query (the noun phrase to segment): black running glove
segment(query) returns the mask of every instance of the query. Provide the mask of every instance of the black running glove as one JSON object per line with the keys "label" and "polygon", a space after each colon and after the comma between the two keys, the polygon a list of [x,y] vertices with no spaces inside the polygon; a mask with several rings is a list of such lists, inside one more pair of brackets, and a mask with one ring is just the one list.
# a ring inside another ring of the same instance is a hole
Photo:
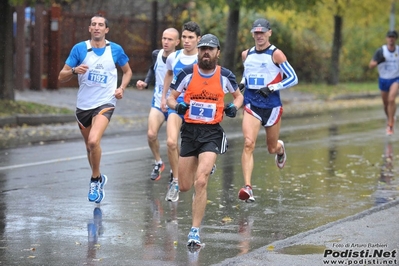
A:
{"label": "black running glove", "polygon": [[234,118],[236,116],[237,110],[236,106],[231,102],[231,103],[226,104],[224,110],[225,114],[229,117]]}
{"label": "black running glove", "polygon": [[256,92],[257,93],[265,97],[267,97],[274,91],[272,90],[268,87],[263,87]]}
{"label": "black running glove", "polygon": [[183,102],[178,103],[175,107],[175,111],[180,115],[184,115],[189,108],[190,106],[190,104]]}

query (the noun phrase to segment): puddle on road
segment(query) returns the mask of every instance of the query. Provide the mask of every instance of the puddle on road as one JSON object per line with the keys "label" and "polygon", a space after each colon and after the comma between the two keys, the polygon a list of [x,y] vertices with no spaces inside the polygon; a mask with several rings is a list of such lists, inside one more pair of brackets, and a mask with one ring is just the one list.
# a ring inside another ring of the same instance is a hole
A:
{"label": "puddle on road", "polygon": [[297,255],[316,254],[323,254],[326,248],[326,246],[322,245],[292,245],[294,246],[289,246],[275,251],[277,252],[277,253],[289,255]]}

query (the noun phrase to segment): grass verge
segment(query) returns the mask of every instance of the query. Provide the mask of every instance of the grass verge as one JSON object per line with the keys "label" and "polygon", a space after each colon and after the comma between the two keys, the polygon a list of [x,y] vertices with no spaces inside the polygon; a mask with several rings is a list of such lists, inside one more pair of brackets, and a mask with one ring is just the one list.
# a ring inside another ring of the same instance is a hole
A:
{"label": "grass verge", "polygon": [[61,108],[40,104],[30,102],[20,101],[4,100],[0,100],[0,117],[11,116],[11,115],[22,114],[26,115],[31,114],[73,114],[74,112],[66,108]]}
{"label": "grass verge", "polygon": [[310,83],[306,84],[301,83],[289,89],[300,92],[316,94],[318,98],[323,99],[328,99],[339,95],[354,94],[372,94],[379,93],[378,85],[377,81],[375,82],[371,82],[357,83],[351,82],[345,83],[341,83],[337,85],[317,84]]}

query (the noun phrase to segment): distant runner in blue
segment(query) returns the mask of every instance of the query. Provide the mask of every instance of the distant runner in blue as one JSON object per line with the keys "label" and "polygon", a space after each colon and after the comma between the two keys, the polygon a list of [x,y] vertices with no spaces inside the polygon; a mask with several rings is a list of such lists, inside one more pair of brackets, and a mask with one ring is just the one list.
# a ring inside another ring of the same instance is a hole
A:
{"label": "distant runner in blue", "polygon": [[385,113],[387,118],[386,135],[391,136],[394,132],[394,128],[396,108],[396,98],[399,88],[399,47],[396,43],[399,34],[394,30],[389,30],[386,35],[386,44],[378,48],[375,52],[369,64],[370,69],[377,67],[379,75],[378,82]]}
{"label": "distant runner in blue", "polygon": [[[129,59],[120,45],[109,41],[105,39],[105,35],[109,32],[108,22],[106,18],[100,15],[96,15],[91,18],[89,27],[89,31],[91,35],[91,39],[77,44],[73,47],[58,78],[61,82],[66,81],[77,75],[79,86],[77,98],[76,118],[86,145],[88,160],[92,171],[88,196],[90,202],[100,203],[105,197],[104,186],[107,181],[107,176],[100,172],[100,164],[102,151],[100,144],[103,134],[106,129],[113,114],[117,100],[122,99],[124,91],[130,81],[132,76],[132,72],[128,63]],[[121,85],[117,87],[118,78],[116,65],[119,65],[123,73]]]}

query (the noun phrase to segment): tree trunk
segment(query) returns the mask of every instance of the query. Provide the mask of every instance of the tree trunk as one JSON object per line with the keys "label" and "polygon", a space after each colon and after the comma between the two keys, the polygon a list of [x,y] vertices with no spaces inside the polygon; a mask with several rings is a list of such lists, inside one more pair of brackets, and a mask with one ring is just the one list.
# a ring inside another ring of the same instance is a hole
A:
{"label": "tree trunk", "polygon": [[328,80],[328,84],[331,85],[335,85],[339,83],[339,62],[340,52],[342,45],[342,32],[343,20],[342,16],[336,15],[334,17],[334,27],[333,44],[331,58],[330,74]]}
{"label": "tree trunk", "polygon": [[0,16],[0,81],[0,99],[15,100],[14,91],[13,62],[13,15],[12,17],[13,10],[11,6],[8,1],[0,1],[0,8],[2,14]]}
{"label": "tree trunk", "polygon": [[158,48],[158,39],[159,41],[158,34],[158,1],[152,1],[152,17],[151,30],[153,34],[151,34],[151,39],[152,51]]}
{"label": "tree trunk", "polygon": [[15,39],[19,41],[15,41],[15,76],[19,78],[15,78],[15,89],[20,91],[24,90],[25,86],[25,54],[26,50],[25,31],[25,5],[19,5],[15,8],[17,15],[17,19],[16,26],[17,28],[15,34]]}
{"label": "tree trunk", "polygon": [[229,5],[229,12],[227,25],[227,29],[226,38],[224,43],[224,47],[221,48],[222,60],[222,65],[230,70],[234,73],[235,71],[237,55],[236,52],[237,40],[239,24],[239,0],[238,0],[233,4]]}
{"label": "tree trunk", "polygon": [[43,57],[44,51],[44,18],[43,14],[45,9],[44,5],[42,1],[38,1],[35,6],[35,23],[33,29],[33,44],[31,47],[32,51],[31,56],[30,81],[30,89],[39,91],[42,90],[42,77],[44,65],[44,61]]}

